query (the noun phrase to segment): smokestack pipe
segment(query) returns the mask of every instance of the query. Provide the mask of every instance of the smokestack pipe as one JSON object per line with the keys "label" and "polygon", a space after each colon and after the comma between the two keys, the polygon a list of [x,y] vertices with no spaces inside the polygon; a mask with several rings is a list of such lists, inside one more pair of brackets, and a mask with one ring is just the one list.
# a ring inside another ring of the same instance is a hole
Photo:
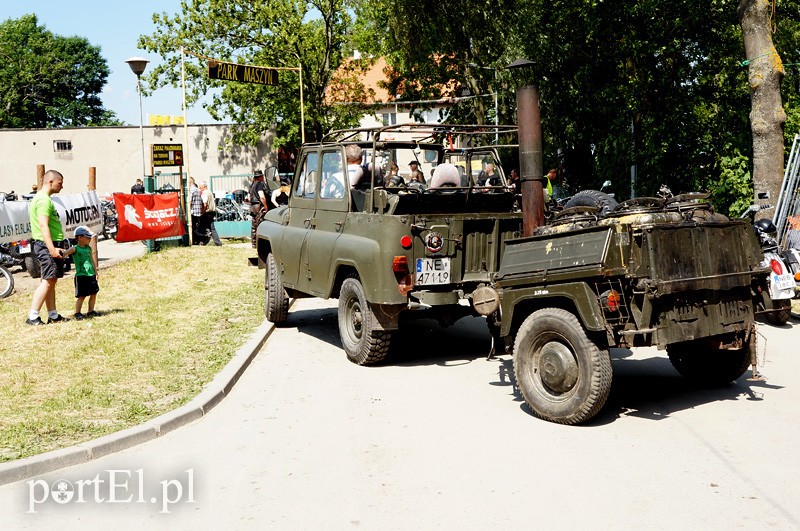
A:
{"label": "smokestack pipe", "polygon": [[533,236],[535,228],[544,224],[544,196],[545,178],[543,169],[542,138],[538,88],[533,84],[522,86],[516,89],[520,172],[523,221],[523,236]]}

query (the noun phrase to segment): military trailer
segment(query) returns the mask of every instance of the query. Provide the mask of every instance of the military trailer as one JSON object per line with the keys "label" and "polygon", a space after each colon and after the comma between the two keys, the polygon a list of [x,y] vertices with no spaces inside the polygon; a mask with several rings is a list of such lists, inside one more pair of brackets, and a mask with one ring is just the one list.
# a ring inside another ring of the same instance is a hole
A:
{"label": "military trailer", "polygon": [[[532,202],[545,213],[541,167],[533,169],[522,157],[535,151],[521,143],[522,210],[500,167],[496,149],[478,141],[482,135],[494,136],[495,128],[422,124],[335,132],[329,139],[302,147],[288,205],[269,212],[257,232],[258,263],[265,268],[265,314],[270,322],[286,321],[290,297],[338,298],[339,331],[343,348],[352,362],[366,366],[384,361],[403,314],[423,312],[446,325],[468,314],[485,316],[496,347],[513,351],[516,384],[535,416],[570,425],[590,420],[604,406],[613,380],[609,348],[655,346],[666,351],[675,368],[686,377],[713,384],[735,381],[754,361],[754,290],[766,275],[759,267],[760,251],[748,224],[719,216],[700,194],[637,199],[615,205],[598,192],[591,193],[603,208],[584,206],[564,209],[546,223],[530,221]],[[435,175],[426,182],[401,182],[387,171],[409,167],[409,163]],[[443,186],[439,169],[458,171]],[[491,179],[482,173],[493,168],[500,174]],[[346,157],[358,151],[361,159],[348,162]]]}
{"label": "military trailer", "polygon": [[549,224],[538,228],[535,235],[505,242],[500,267],[491,284],[474,295],[476,309],[498,324],[500,337],[513,346],[515,380],[523,396],[537,417],[569,425],[589,420],[604,406],[613,379],[609,349],[654,346],[665,350],[678,373],[697,382],[710,385],[726,384],[740,377],[755,361],[754,289],[763,279],[758,246],[748,225],[715,214],[703,195],[692,194],[670,198],[640,198],[621,203],[608,216],[600,217],[596,208],[580,207],[565,210]]}

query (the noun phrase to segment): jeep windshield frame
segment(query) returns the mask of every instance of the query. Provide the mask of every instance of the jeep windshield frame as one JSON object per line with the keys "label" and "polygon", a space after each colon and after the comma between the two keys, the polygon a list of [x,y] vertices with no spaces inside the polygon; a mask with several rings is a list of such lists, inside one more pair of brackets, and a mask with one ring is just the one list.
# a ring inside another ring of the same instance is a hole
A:
{"label": "jeep windshield frame", "polygon": [[[427,189],[424,185],[419,187],[431,194],[440,193],[465,192],[468,198],[471,194],[490,192],[509,192],[509,183],[503,171],[497,152],[497,148],[513,148],[516,144],[494,144],[495,138],[500,135],[516,136],[518,127],[509,125],[473,125],[451,124],[410,123],[385,126],[334,130],[325,135],[317,145],[322,146],[334,144],[344,147],[354,143],[366,152],[361,162],[370,168],[377,168],[380,175],[387,174],[390,166],[416,162],[419,168],[426,165],[432,168],[444,162],[450,162],[462,167],[458,171],[467,173],[466,178],[462,173],[461,186],[450,186],[440,189]],[[363,206],[371,212],[377,210],[375,190],[384,190],[390,193],[402,192],[405,187],[399,188],[376,185],[373,177],[369,182],[369,203]],[[490,163],[496,168],[494,184],[480,183],[478,175]],[[409,154],[400,162],[397,152]]]}

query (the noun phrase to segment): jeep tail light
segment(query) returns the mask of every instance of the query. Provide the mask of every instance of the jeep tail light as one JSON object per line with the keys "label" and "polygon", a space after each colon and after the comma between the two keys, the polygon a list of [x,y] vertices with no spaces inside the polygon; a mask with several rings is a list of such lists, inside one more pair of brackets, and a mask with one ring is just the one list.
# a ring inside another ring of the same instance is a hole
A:
{"label": "jeep tail light", "polygon": [[770,262],[770,266],[772,270],[776,275],[780,275],[783,274],[783,269],[780,263],[777,259],[772,259]]}
{"label": "jeep tail light", "polygon": [[406,256],[395,256],[393,260],[393,272],[398,273],[405,274],[409,272],[408,265],[408,260]]}
{"label": "jeep tail light", "polygon": [[[407,235],[405,235],[400,238],[400,244],[402,248],[406,249],[410,249],[412,246],[413,241],[411,237]],[[397,256],[395,259],[398,258]]]}
{"label": "jeep tail light", "polygon": [[620,295],[617,291],[613,290],[608,290],[601,295],[601,302],[604,308],[609,311],[615,312],[619,310],[620,302]]}
{"label": "jeep tail light", "polygon": [[794,277],[797,282],[800,282],[800,271],[796,272],[798,273],[795,273]]}
{"label": "jeep tail light", "polygon": [[409,269],[408,258],[402,255],[393,257],[393,269],[397,282],[397,288],[400,293],[405,296],[413,289],[413,278]]}

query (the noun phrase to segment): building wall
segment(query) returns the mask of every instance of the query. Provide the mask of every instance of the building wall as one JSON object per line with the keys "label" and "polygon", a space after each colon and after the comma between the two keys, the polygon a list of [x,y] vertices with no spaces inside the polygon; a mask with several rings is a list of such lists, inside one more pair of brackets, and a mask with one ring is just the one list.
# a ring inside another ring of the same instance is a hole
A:
{"label": "building wall", "polygon": [[[102,195],[118,192],[128,192],[136,179],[142,177],[142,150],[139,126],[51,129],[0,129],[0,191],[7,192],[13,190],[19,194],[28,193],[36,180],[36,166],[43,163],[46,170],[55,169],[64,174],[64,193],[75,193],[87,190],[89,167],[95,167],[97,191]],[[214,124],[210,125],[189,125],[188,130],[189,141],[187,147],[183,125],[147,126],[143,128],[147,174],[151,173],[150,144],[183,144],[184,159],[188,159],[189,173],[198,181],[219,175],[241,176],[242,181],[256,169],[263,169],[276,165],[276,155],[271,148],[272,135],[265,136],[258,146],[232,146],[230,142],[232,124]],[[71,142],[71,149],[60,151],[56,150],[56,142]],[[157,169],[164,173],[178,173],[178,167],[162,167]]]}

